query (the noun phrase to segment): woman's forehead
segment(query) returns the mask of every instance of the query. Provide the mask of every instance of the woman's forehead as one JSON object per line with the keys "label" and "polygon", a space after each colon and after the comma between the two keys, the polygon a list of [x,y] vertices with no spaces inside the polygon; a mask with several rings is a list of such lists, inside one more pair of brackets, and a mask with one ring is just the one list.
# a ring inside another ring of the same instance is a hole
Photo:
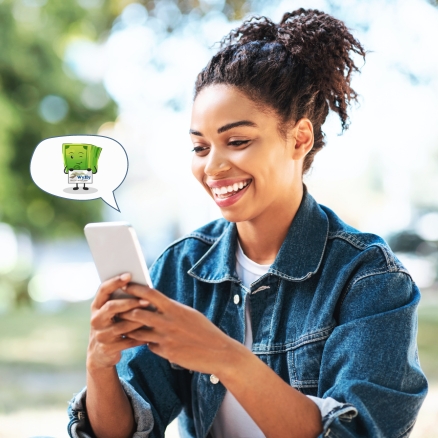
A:
{"label": "woman's forehead", "polygon": [[261,111],[259,106],[243,92],[236,87],[230,86],[223,84],[215,84],[206,87],[198,94],[193,104],[191,128],[201,130],[201,125],[216,128],[240,120],[248,120],[254,122],[257,126],[261,120],[267,117],[266,111]]}

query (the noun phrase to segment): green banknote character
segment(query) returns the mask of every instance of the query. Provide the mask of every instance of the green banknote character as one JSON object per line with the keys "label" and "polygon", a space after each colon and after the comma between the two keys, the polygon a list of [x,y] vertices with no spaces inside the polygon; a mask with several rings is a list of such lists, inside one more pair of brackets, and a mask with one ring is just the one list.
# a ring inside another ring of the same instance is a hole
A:
{"label": "green banknote character", "polygon": [[[62,146],[62,150],[64,161],[64,173],[68,174],[69,172],[80,171],[80,170],[90,172],[93,174],[97,173],[98,169],[98,161],[102,148],[90,144],[74,143],[64,143]],[[79,190],[78,183],[76,183],[76,187],[72,188],[75,190]],[[87,190],[89,189],[85,186],[85,181],[82,189]]]}

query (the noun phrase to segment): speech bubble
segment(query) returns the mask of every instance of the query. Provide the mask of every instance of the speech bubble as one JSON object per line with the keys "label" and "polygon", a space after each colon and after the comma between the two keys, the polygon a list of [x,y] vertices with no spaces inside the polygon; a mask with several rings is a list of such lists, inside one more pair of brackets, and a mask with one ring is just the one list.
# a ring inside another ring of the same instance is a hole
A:
{"label": "speech bubble", "polygon": [[33,154],[30,165],[30,174],[35,184],[45,192],[60,197],[73,200],[92,200],[100,198],[111,207],[120,212],[114,193],[124,180],[128,170],[128,158],[125,150],[122,145],[112,138],[96,135],[69,135],[47,138],[38,144]]}

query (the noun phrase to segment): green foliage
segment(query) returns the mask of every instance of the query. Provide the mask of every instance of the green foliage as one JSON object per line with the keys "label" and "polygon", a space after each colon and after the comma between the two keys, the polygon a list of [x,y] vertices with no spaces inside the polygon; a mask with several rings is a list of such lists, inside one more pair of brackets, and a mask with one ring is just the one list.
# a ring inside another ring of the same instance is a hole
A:
{"label": "green foliage", "polygon": [[[29,167],[32,154],[38,143],[48,137],[72,134],[95,134],[102,124],[115,118],[117,108],[112,101],[99,111],[87,108],[81,100],[81,94],[87,85],[76,79],[63,62],[64,52],[69,43],[79,38],[97,42],[104,40],[111,28],[113,21],[132,0],[75,1],[55,0],[2,0],[0,4],[0,153],[0,221],[29,229],[34,237],[40,238],[73,236],[82,233],[83,225],[88,222],[101,220],[104,204],[99,200],[75,202],[50,195],[39,189],[30,178]],[[51,123],[41,117],[41,101],[48,96],[59,96],[69,106],[65,117]],[[194,12],[200,17],[208,13],[208,3],[197,0],[180,0],[175,2],[182,15]],[[242,0],[227,0],[222,12],[230,19],[240,19],[249,9],[249,3]],[[152,16],[162,0],[141,2]]]}
{"label": "green foliage", "polygon": [[[29,166],[32,154],[38,143],[48,137],[71,134],[95,134],[102,124],[116,117],[116,107],[112,101],[100,110],[89,109],[81,102],[81,94],[86,86],[67,71],[63,61],[64,50],[69,42],[79,37],[95,41],[109,29],[119,10],[103,6],[98,9],[84,9],[75,1],[51,0],[22,1],[0,2],[0,111],[1,115],[0,126],[0,221],[29,229],[35,237],[63,237],[81,233],[84,223],[101,220],[101,211],[104,205],[101,201],[75,202],[49,195],[39,189],[30,178]],[[48,95],[60,96],[68,105],[67,115],[57,123],[49,123],[40,114],[40,102]]]}

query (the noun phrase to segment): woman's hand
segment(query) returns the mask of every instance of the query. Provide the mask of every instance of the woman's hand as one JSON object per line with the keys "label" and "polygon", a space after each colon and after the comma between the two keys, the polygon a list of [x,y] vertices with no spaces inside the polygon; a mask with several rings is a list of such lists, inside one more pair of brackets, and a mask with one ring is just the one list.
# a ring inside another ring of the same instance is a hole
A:
{"label": "woman's hand", "polygon": [[[231,350],[246,348],[225,334],[202,314],[196,310],[168,298],[157,290],[148,287],[135,284],[130,284],[125,291],[139,298],[140,305],[144,307],[151,304],[157,308],[154,312],[139,308],[127,310],[119,315],[126,323],[135,324],[138,328],[125,334],[130,340],[140,343],[147,343],[151,351],[164,358],[185,368],[199,372],[216,374],[216,370],[220,370],[227,362],[227,353]],[[142,326],[148,326],[147,330]]]}
{"label": "woman's hand", "polygon": [[119,319],[117,315],[140,307],[141,305],[138,299],[117,299],[111,300],[110,295],[119,288],[125,289],[131,277],[129,273],[113,278],[102,283],[91,306],[91,327],[87,358],[87,369],[108,368],[112,367],[118,363],[121,357],[121,351],[133,347],[144,344],[141,341],[126,337],[127,333],[140,328],[144,323]]}

